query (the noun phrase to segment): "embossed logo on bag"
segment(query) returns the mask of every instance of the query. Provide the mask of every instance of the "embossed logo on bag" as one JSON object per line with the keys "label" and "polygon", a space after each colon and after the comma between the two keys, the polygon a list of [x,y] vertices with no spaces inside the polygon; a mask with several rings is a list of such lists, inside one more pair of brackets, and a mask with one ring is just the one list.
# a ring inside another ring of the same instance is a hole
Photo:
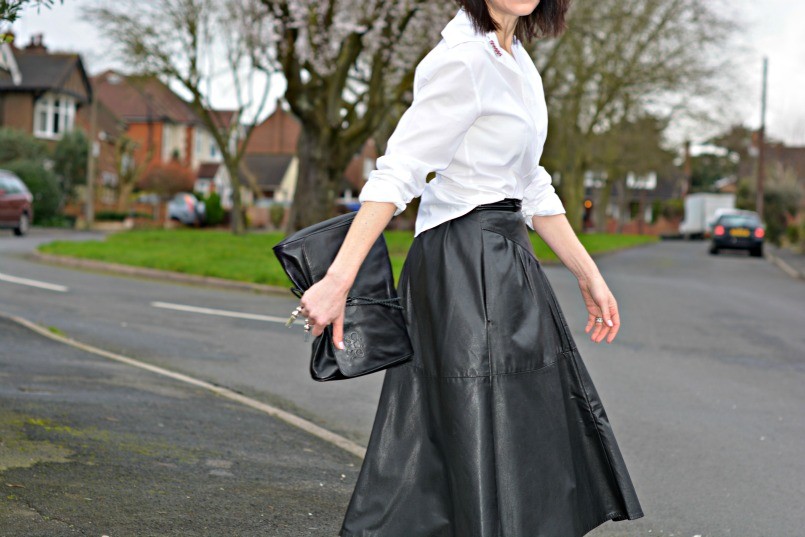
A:
{"label": "embossed logo on bag", "polygon": [[359,333],[355,332],[346,333],[344,340],[345,350],[350,360],[353,360],[364,356],[365,352],[365,348],[363,340]]}

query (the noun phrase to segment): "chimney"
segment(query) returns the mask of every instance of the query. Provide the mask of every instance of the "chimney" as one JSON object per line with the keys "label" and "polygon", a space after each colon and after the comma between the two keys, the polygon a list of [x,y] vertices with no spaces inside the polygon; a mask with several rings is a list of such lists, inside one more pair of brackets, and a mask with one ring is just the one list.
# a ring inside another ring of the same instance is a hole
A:
{"label": "chimney", "polygon": [[39,33],[31,36],[29,44],[25,47],[25,51],[31,53],[39,53],[43,54],[47,53],[47,48],[44,44],[43,34]]}

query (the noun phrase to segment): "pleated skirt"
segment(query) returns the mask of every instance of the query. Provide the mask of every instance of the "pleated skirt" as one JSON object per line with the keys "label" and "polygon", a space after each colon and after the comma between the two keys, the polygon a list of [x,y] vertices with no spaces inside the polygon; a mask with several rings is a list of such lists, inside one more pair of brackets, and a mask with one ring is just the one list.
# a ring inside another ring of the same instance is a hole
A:
{"label": "pleated skirt", "polygon": [[635,519],[644,515],[602,403],[579,353],[559,304],[535,254],[515,198],[485,205],[420,233],[410,247],[397,285],[414,350],[413,359],[386,370],[367,451],[338,536],[344,537],[580,537],[605,521]]}

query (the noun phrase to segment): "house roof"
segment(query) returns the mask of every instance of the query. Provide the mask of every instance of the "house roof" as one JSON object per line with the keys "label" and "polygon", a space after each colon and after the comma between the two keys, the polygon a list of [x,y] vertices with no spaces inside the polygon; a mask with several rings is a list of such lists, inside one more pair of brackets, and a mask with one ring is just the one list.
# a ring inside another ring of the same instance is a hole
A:
{"label": "house roof", "polygon": [[193,124],[199,122],[198,118],[191,106],[157,78],[152,76],[128,76],[109,70],[93,78],[93,84],[100,100],[121,119],[130,122],[161,121],[177,123]]}
{"label": "house roof", "polygon": [[210,162],[204,162],[199,165],[199,169],[197,175],[197,179],[213,179],[217,173],[219,168],[221,165],[220,163]]}
{"label": "house roof", "polygon": [[236,110],[213,110],[213,115],[212,113],[213,120],[218,128],[221,129],[228,130],[237,112]]}
{"label": "house roof", "polygon": [[295,155],[281,154],[246,154],[243,159],[243,164],[240,171],[240,177],[242,184],[249,184],[247,173],[252,175],[260,188],[266,190],[279,188],[283,178]]}
{"label": "house roof", "polygon": [[[20,75],[19,83],[15,83],[11,71],[6,69],[0,69],[0,92],[12,91],[17,92],[24,92],[58,90],[65,91],[83,102],[88,102],[92,96],[92,89],[81,59],[80,55],[73,53],[51,53],[43,46],[31,47],[24,49],[18,49],[12,46],[10,48]],[[78,94],[73,91],[67,91],[64,87],[74,70],[78,70],[85,89],[84,94]]]}

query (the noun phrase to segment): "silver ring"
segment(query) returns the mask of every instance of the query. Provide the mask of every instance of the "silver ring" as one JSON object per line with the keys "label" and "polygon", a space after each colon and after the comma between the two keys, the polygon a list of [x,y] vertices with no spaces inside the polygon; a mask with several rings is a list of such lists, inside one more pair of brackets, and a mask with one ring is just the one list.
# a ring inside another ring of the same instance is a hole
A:
{"label": "silver ring", "polygon": [[595,320],[596,323],[603,323],[604,321],[602,317],[596,317]]}

